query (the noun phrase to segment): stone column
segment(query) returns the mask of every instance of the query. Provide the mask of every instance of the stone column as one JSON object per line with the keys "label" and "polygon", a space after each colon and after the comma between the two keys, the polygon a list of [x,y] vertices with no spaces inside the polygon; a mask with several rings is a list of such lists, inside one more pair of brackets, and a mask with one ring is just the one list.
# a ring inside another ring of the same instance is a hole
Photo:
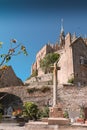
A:
{"label": "stone column", "polygon": [[57,70],[60,70],[60,67],[57,67],[57,62],[55,62],[53,68],[53,105],[54,106],[50,107],[49,117],[55,118],[62,117],[63,117],[63,113],[61,104],[59,103],[57,103],[57,87],[58,83]]}
{"label": "stone column", "polygon": [[57,105],[57,63],[54,63],[54,68],[53,77],[54,75],[53,80],[53,107]]}

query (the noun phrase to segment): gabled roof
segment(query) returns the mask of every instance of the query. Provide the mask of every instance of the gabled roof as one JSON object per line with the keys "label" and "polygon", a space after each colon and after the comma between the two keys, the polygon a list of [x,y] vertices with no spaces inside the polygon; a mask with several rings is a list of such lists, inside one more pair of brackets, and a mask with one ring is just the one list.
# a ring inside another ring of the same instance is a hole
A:
{"label": "gabled roof", "polygon": [[79,42],[79,40],[83,42],[83,44],[87,47],[86,43],[85,42],[81,36],[77,38],[73,41],[72,41],[70,46],[74,45],[73,44],[77,43],[78,40]]}

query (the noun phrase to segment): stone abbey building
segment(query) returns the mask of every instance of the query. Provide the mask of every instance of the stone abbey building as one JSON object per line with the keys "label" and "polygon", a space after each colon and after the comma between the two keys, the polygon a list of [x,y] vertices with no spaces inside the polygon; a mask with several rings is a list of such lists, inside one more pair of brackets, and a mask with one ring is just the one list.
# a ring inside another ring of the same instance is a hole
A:
{"label": "stone abbey building", "polygon": [[[58,86],[57,91],[58,89],[57,96],[57,101],[61,103],[62,105],[63,111],[68,110],[68,112],[73,112],[74,114],[80,112],[80,107],[81,109],[84,104],[84,111],[86,120],[87,118],[87,87],[77,87],[80,86],[87,86],[87,39],[82,37],[78,37],[74,34],[75,35],[72,35],[69,33],[65,35],[64,32],[63,25],[61,28],[60,36],[60,40],[58,43],[52,44],[47,44],[37,53],[35,62],[32,66],[32,73],[37,70],[39,72],[38,73],[37,77],[32,77],[34,78],[29,79],[30,81],[27,80],[26,83],[28,87],[25,87],[24,85],[19,78],[17,78],[11,67],[7,67],[7,69],[3,71],[4,70],[0,70],[1,79],[0,82],[1,82],[0,87],[0,98],[2,98],[0,101],[0,103],[2,103],[4,107],[4,108],[8,108],[10,106],[14,107],[14,104],[16,107],[22,104],[23,102],[30,101],[36,102],[40,106],[46,106],[47,103],[49,99],[52,106],[53,99],[53,95],[52,91],[53,85],[48,81],[52,80],[53,75],[52,73],[44,74],[40,67],[40,60],[44,58],[44,56],[48,54],[49,53],[56,53],[60,54],[60,58],[58,64],[58,65],[60,68],[61,69],[57,71],[58,75]],[[40,92],[42,91],[37,92],[37,91],[31,94],[29,94],[27,90],[30,88],[37,88],[35,87],[39,88],[41,89],[37,89],[40,90],[42,89],[40,88],[47,87],[51,88],[49,92],[48,90],[46,93]],[[74,80],[75,85],[69,84],[67,86],[67,84],[69,80]],[[5,80],[5,82],[2,81]],[[15,95],[16,97],[16,98],[14,97]],[[37,81],[38,78],[38,83]]]}
{"label": "stone abbey building", "polygon": [[86,85],[87,83],[87,39],[82,37],[78,37],[74,34],[75,35],[72,35],[69,33],[65,35],[64,32],[63,26],[61,26],[60,39],[59,43],[51,44],[49,43],[45,45],[44,46],[36,55],[36,60],[34,64],[32,66],[32,73],[37,70],[38,74],[38,76],[40,76],[44,75],[44,73],[40,67],[40,60],[44,58],[43,57],[49,53],[59,53],[60,55],[60,59],[58,63],[58,65],[59,65],[61,69],[58,72],[58,80],[59,84],[64,84],[68,83],[68,82],[73,80],[78,86],[82,85]]}

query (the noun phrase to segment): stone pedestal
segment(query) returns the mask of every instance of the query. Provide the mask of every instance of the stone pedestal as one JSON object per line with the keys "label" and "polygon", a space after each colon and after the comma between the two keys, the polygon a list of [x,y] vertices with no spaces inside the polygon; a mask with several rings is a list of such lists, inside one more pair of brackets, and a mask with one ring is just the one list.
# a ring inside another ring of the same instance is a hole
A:
{"label": "stone pedestal", "polygon": [[70,120],[63,117],[62,105],[60,104],[57,105],[53,107],[50,107],[49,117],[48,120],[48,124],[51,125],[69,125],[70,121]]}
{"label": "stone pedestal", "polygon": [[53,107],[50,107],[49,117],[52,118],[53,117],[54,118],[63,117],[63,113],[61,104],[59,104]]}

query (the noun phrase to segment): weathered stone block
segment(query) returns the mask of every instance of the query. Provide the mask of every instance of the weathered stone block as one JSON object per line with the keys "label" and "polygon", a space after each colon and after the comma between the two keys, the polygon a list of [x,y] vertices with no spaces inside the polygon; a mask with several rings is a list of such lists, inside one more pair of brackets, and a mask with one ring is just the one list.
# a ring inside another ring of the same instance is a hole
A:
{"label": "weathered stone block", "polygon": [[51,125],[69,125],[70,121],[69,119],[63,118],[48,118],[48,124]]}
{"label": "weathered stone block", "polygon": [[54,118],[59,117],[63,117],[63,112],[61,107],[55,106],[56,107],[52,107],[50,108],[49,117],[56,117]]}

